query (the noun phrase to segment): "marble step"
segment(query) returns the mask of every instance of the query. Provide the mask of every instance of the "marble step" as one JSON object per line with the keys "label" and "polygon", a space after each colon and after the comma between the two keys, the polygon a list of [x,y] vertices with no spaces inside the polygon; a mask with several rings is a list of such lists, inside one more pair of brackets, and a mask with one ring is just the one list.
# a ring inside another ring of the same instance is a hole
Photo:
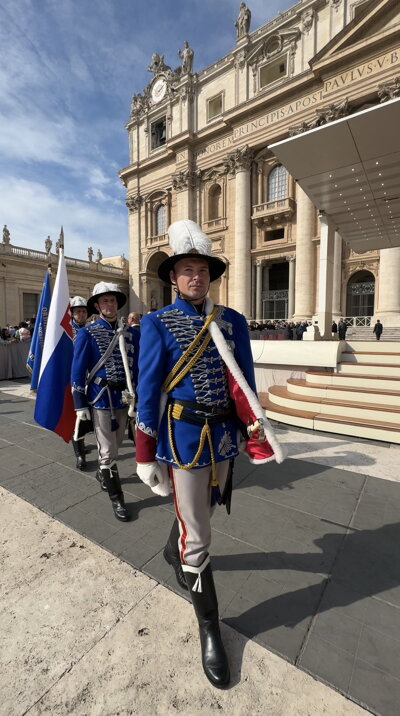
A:
{"label": "marble step", "polygon": [[362,374],[369,376],[400,378],[400,365],[394,364],[383,364],[378,362],[374,363],[362,363],[338,362],[337,370],[339,374],[350,374],[355,376]]}
{"label": "marble step", "polygon": [[361,352],[382,353],[400,353],[400,341],[387,343],[375,341],[361,340],[353,340],[350,338],[345,341],[346,346],[344,350],[349,351]]}
{"label": "marble step", "polygon": [[270,402],[281,407],[287,408],[302,409],[315,412],[316,414],[327,413],[341,417],[344,415],[348,418],[384,421],[400,426],[400,405],[395,407],[387,406],[380,406],[364,401],[359,401],[343,400],[328,398],[322,398],[292,394],[285,386],[271,386],[269,390],[269,398]]}
{"label": "marble step", "polygon": [[400,428],[395,424],[384,421],[371,420],[358,418],[358,419],[340,417],[327,413],[316,414],[312,411],[299,410],[280,407],[271,402],[269,398],[265,398],[262,403],[264,409],[268,418],[285,424],[339,434],[365,438],[384,441],[396,444],[400,444]]}
{"label": "marble step", "polygon": [[340,359],[342,363],[373,364],[378,363],[388,365],[398,365],[400,368],[400,353],[392,353],[357,351],[346,350],[341,353]]}
{"label": "marble step", "polygon": [[306,373],[306,382],[311,384],[320,383],[335,387],[339,386],[360,388],[367,389],[371,388],[375,389],[392,390],[396,392],[400,392],[400,377],[386,376],[379,373],[379,377],[376,375],[367,375],[363,372],[356,375],[349,373],[338,373],[331,371],[314,371],[308,370]]}
{"label": "marble step", "polygon": [[299,379],[289,378],[287,382],[288,391],[293,394],[309,397],[314,397],[330,399],[337,401],[366,401],[372,404],[383,405],[394,408],[400,406],[400,384],[399,391],[371,388],[359,388],[334,385],[327,385],[323,383],[309,383],[303,379]]}

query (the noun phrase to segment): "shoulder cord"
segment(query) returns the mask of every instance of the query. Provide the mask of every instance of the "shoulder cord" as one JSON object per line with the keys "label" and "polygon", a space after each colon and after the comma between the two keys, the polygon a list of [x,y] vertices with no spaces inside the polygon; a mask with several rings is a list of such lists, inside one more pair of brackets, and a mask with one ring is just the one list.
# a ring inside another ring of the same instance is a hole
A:
{"label": "shoulder cord", "polygon": [[[162,390],[165,394],[169,392],[182,380],[205,350],[211,339],[211,335],[208,334],[202,344],[197,349],[193,356],[189,359],[190,355],[197,346],[217,312],[219,308],[216,306],[207,318],[201,329],[197,335],[175,364],[163,383]],[[186,360],[189,362],[180,370]]]}
{"label": "shoulder cord", "polygon": [[[211,487],[215,487],[218,485],[216,477],[216,470],[215,457],[212,442],[211,431],[207,419],[205,419],[205,423],[202,428],[200,436],[199,443],[196,453],[191,462],[184,464],[180,462],[176,450],[173,437],[172,418],[179,420],[179,414],[180,416],[179,406],[173,406],[171,403],[168,407],[168,435],[172,454],[174,461],[180,469],[189,470],[197,463],[204,446],[206,438],[207,438],[210,450],[211,464],[211,479],[210,483]],[[174,408],[178,408],[178,412],[174,413]]]}

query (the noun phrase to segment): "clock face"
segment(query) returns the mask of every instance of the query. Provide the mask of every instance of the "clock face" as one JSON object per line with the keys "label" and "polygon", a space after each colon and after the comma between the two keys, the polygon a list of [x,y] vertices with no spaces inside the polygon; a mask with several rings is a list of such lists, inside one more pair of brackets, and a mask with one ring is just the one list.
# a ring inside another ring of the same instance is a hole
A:
{"label": "clock face", "polygon": [[151,93],[152,98],[155,103],[160,102],[163,98],[166,92],[167,87],[166,84],[165,80],[160,78],[154,84],[152,88]]}

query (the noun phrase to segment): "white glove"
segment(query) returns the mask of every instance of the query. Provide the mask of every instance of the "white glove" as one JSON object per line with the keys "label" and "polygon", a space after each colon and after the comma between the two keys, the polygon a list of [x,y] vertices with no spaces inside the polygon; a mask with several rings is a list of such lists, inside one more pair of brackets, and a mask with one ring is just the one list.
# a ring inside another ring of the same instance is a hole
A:
{"label": "white glove", "polygon": [[84,408],[76,410],[76,415],[79,421],[91,420],[91,416],[89,408]]}
{"label": "white glove", "polygon": [[156,461],[148,463],[137,463],[137,474],[142,481],[151,488],[154,493],[160,496],[165,497],[170,494],[170,487],[167,467],[162,466]]}

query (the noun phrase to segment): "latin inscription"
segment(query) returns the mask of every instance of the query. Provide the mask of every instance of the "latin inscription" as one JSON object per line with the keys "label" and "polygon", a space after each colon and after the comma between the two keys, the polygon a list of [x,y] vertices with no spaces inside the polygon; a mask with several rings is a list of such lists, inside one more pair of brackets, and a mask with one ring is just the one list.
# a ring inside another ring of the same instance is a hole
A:
{"label": "latin inscription", "polygon": [[400,63],[400,49],[386,54],[357,67],[342,73],[336,77],[326,80],[322,89],[268,113],[254,120],[234,129],[231,135],[201,148],[195,153],[196,157],[207,154],[213,154],[219,151],[230,147],[238,140],[261,129],[272,125],[281,120],[289,119],[301,110],[321,104],[326,100],[330,100],[330,94],[348,85],[396,64]]}

